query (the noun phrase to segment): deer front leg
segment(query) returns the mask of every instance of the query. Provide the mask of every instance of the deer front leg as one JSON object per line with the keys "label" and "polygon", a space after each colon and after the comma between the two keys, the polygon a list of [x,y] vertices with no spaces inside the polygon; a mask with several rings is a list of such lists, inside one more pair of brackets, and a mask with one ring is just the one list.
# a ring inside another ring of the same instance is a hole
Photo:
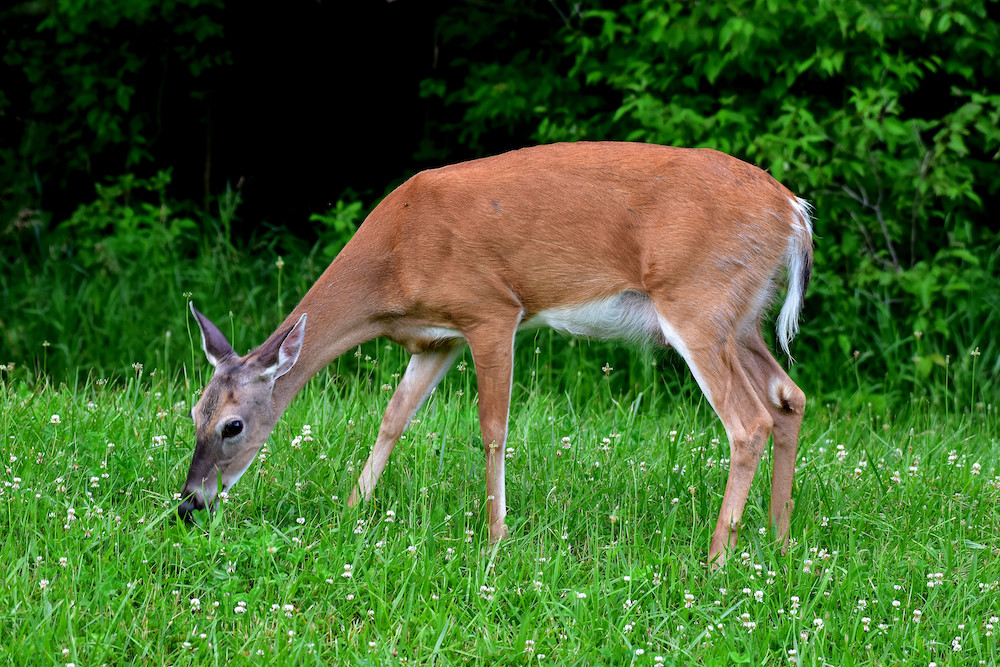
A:
{"label": "deer front leg", "polygon": [[487,504],[491,543],[508,537],[508,530],[505,524],[506,508],[505,479],[505,455],[512,382],[513,352],[513,340],[516,325],[513,330],[502,332],[481,332],[468,337],[476,368],[479,400],[479,415],[486,460],[486,474]]}
{"label": "deer front leg", "polygon": [[359,477],[357,485],[348,500],[348,506],[354,506],[362,499],[369,500],[376,485],[387,464],[390,454],[411,419],[443,377],[463,348],[462,344],[457,341],[448,345],[412,356],[403,377],[390,400],[384,415],[374,447]]}

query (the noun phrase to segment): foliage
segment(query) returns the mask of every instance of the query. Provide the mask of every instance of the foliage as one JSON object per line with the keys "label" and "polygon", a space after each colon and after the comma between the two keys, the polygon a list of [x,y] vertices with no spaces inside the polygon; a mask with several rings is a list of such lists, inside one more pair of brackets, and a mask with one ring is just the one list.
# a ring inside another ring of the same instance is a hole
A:
{"label": "foliage", "polygon": [[0,147],[0,205],[14,208],[37,202],[44,187],[53,189],[49,199],[80,174],[131,173],[149,162],[164,130],[162,110],[166,104],[186,100],[188,114],[197,117],[206,114],[206,100],[214,84],[211,73],[229,61],[228,51],[217,49],[223,30],[216,16],[221,0],[131,0],[109,3],[63,1],[51,3],[21,2],[0,13],[0,42],[4,43],[2,66],[4,81],[0,99],[0,116],[9,122],[10,135]]}
{"label": "foliage", "polygon": [[332,208],[325,213],[317,213],[310,216],[309,220],[320,224],[318,233],[324,244],[321,255],[330,262],[350,239],[361,223],[366,213],[362,202],[338,200]]}
{"label": "foliage", "polygon": [[[535,8],[511,2],[454,4],[438,20],[439,67],[421,86],[428,105],[427,140],[420,161],[446,162],[538,141],[620,139],[716,147],[760,164],[816,205],[816,272],[806,307],[795,371],[812,397],[882,405],[892,396],[927,395],[955,406],[970,404],[953,387],[975,388],[977,402],[992,403],[1000,388],[1000,342],[991,334],[1000,319],[1000,228],[989,212],[999,199],[1000,101],[997,59],[998,25],[982,2],[926,6],[914,1],[879,6],[851,0],[822,0],[809,12],[783,11],[774,2],[558,4]],[[216,3],[193,0],[156,5],[136,0],[108,12],[87,2],[39,6],[38,13],[8,15],[40,29],[30,33],[3,26],[10,45],[3,62],[34,91],[31,114],[9,95],[0,98],[8,113],[26,121],[23,145],[3,160],[4,168],[46,173],[41,161],[59,159],[83,165],[111,159],[128,175],[99,185],[94,200],[53,221],[51,213],[24,208],[0,232],[0,288],[2,295],[0,358],[30,372],[102,372],[166,356],[163,333],[177,328],[188,292],[205,309],[234,313],[231,325],[258,342],[343,246],[368,208],[356,197],[346,197],[307,217],[311,226],[305,240],[254,220],[238,225],[244,197],[239,185],[227,189],[212,207],[172,201],[167,192],[177,171],[139,178],[158,133],[155,108],[131,80],[151,73],[190,96],[194,119],[227,59]],[[9,182],[59,188],[57,180],[27,176]]]}
{"label": "foliage", "polygon": [[280,269],[274,265],[278,257],[285,254],[295,279],[284,287],[294,297],[301,295],[326,264],[318,265],[299,243],[276,229],[245,242],[232,237],[228,229],[239,196],[232,193],[219,199],[219,219],[168,201],[169,172],[162,172],[147,180],[128,176],[98,188],[95,201],[81,205],[68,219],[50,229],[40,218],[0,236],[0,362],[37,379],[49,374],[60,379],[76,375],[121,376],[134,362],[164,369],[188,346],[187,336],[178,336],[187,319],[186,302],[193,298],[201,307],[219,314],[230,313],[231,329],[242,334],[249,328],[258,337],[267,323],[283,318],[281,294],[274,300]]}
{"label": "foliage", "polygon": [[[991,335],[1000,303],[997,263],[1000,227],[988,208],[997,202],[1000,182],[1000,74],[997,62],[1000,29],[984,1],[930,6],[916,0],[885,5],[846,0],[824,0],[804,11],[788,11],[772,0],[671,4],[642,0],[627,3],[586,3],[547,18],[505,2],[496,22],[474,20],[486,9],[470,3],[442,18],[443,52],[455,54],[438,76],[424,83],[424,95],[451,110],[437,128],[476,150],[505,145],[517,133],[539,142],[587,139],[614,139],[717,148],[761,165],[817,207],[816,279],[807,306],[802,348],[819,351],[836,365],[850,363],[855,349],[862,353],[868,394],[882,392],[886,377],[927,377],[926,355],[914,365],[905,347],[896,344],[918,332],[938,356],[965,357],[979,346],[994,376],[1000,369],[1000,349]],[[548,43],[516,39],[510,23],[562,27]],[[495,34],[500,54],[465,58],[471,43],[492,43]]]}

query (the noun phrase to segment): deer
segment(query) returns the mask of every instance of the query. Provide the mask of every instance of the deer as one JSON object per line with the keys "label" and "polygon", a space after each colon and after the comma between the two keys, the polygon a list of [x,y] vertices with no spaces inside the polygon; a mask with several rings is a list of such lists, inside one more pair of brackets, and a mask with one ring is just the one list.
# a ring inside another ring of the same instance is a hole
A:
{"label": "deer", "polygon": [[773,440],[773,471],[768,519],[784,551],[788,547],[794,469],[806,397],[773,356],[762,335],[762,323],[783,283],[786,294],[775,321],[775,343],[789,356],[813,263],[812,208],[762,169],[716,150],[624,142],[579,142],[535,146],[418,173],[384,197],[293,310],[262,345],[240,357],[219,329],[190,303],[213,374],[191,412],[196,434],[195,449],[176,513],[189,523],[196,511],[217,508],[219,494],[232,488],[246,471],[290,403],[310,378],[345,352],[379,336],[397,342],[412,355],[388,403],[370,455],[346,504],[352,507],[370,499],[392,451],[413,417],[467,345],[475,367],[480,429],[485,456],[486,509],[491,543],[508,538],[505,456],[513,378],[513,344],[518,331],[547,326],[574,336],[595,339],[623,339],[677,351],[724,427],[731,451],[728,475],[707,559],[717,569],[736,544],[750,488],[769,438]]}

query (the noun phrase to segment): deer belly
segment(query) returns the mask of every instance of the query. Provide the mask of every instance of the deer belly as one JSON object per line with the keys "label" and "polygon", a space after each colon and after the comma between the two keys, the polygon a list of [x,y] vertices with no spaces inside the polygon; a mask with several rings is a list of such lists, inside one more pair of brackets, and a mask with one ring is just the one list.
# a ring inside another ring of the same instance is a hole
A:
{"label": "deer belly", "polygon": [[597,339],[620,339],[639,343],[654,342],[660,345],[666,344],[662,334],[657,315],[650,299],[645,293],[633,290],[628,290],[616,295],[593,301],[543,310],[526,319],[519,328],[528,329],[546,326],[572,335]]}

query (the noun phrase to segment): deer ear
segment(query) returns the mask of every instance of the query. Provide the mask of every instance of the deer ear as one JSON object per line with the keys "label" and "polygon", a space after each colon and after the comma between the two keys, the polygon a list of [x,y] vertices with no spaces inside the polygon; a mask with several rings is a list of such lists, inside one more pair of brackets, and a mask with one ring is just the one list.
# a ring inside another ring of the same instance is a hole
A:
{"label": "deer ear", "polygon": [[281,342],[276,345],[266,345],[259,354],[258,360],[264,367],[261,377],[274,381],[288,372],[298,360],[304,340],[304,334],[307,316],[304,312],[297,322],[283,337],[278,338]]}
{"label": "deer ear", "polygon": [[202,347],[209,362],[213,367],[217,367],[222,360],[236,353],[222,332],[209,320],[196,309],[193,302],[189,302],[190,309],[198,324],[202,338]]}

